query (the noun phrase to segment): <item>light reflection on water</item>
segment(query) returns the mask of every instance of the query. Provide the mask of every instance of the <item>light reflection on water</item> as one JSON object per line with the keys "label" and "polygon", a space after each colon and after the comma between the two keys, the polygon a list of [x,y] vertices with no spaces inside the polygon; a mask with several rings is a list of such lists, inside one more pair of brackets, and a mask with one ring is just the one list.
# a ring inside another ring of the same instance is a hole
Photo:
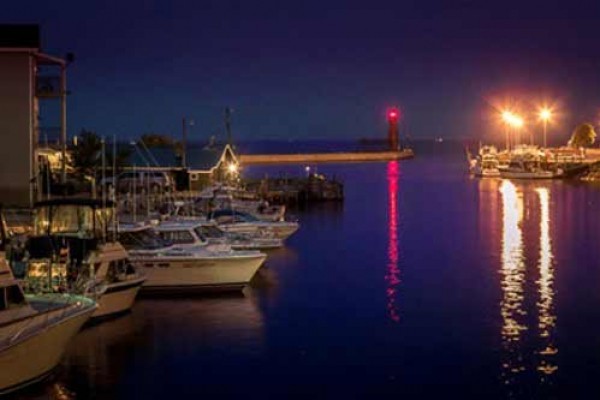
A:
{"label": "light reflection on water", "polygon": [[[553,333],[556,322],[553,306],[554,291],[553,286],[554,274],[552,242],[550,230],[551,221],[550,206],[550,189],[546,187],[534,187],[503,180],[499,189],[502,200],[502,238],[501,277],[502,299],[500,305],[502,320],[501,334],[504,353],[502,365],[502,378],[505,384],[514,386],[522,373],[526,371],[529,365],[534,364],[536,369],[541,376],[541,381],[547,383],[550,377],[558,368],[554,359],[558,351],[554,343]],[[536,282],[538,295],[536,300],[538,345],[535,355],[530,352],[525,344],[524,332],[532,328],[524,303],[526,298],[535,294],[526,292],[528,278],[533,272],[533,265],[526,256],[529,247],[534,248],[538,243],[525,241],[524,231],[539,233],[539,254],[535,255],[539,277]],[[535,196],[537,201],[524,201],[524,197],[530,198]],[[533,224],[539,215],[539,227]],[[534,217],[530,222],[529,217]]]}
{"label": "light reflection on water", "polygon": [[387,297],[387,306],[389,318],[395,322],[399,321],[399,313],[397,301],[397,287],[400,283],[400,272],[398,263],[399,259],[398,240],[398,219],[397,202],[399,171],[399,165],[397,161],[388,162],[387,169],[388,197],[388,258],[387,273],[385,277],[388,284],[386,291]]}
{"label": "light reflection on water", "polygon": [[500,305],[502,320],[502,327],[501,332],[505,354],[505,359],[503,363],[503,376],[505,383],[510,384],[518,373],[524,371],[523,358],[519,344],[522,332],[527,329],[524,321],[526,313],[523,307],[524,291],[523,287],[525,276],[525,265],[523,245],[523,234],[521,225],[524,212],[523,195],[511,181],[504,180],[500,187],[503,220],[502,231],[502,263],[500,272],[502,276],[501,286],[503,295]]}
{"label": "light reflection on water", "polygon": [[540,357],[538,370],[545,375],[552,375],[558,368],[554,360],[558,350],[554,344],[552,335],[556,322],[556,316],[554,315],[553,304],[554,291],[553,287],[554,279],[553,255],[552,250],[552,242],[550,234],[550,192],[548,188],[537,188],[536,191],[538,195],[540,203],[540,240],[539,269],[540,277],[537,283],[539,288],[539,293],[540,297],[537,303],[539,314],[539,321],[538,325],[540,338],[540,342],[545,346],[539,351]]}

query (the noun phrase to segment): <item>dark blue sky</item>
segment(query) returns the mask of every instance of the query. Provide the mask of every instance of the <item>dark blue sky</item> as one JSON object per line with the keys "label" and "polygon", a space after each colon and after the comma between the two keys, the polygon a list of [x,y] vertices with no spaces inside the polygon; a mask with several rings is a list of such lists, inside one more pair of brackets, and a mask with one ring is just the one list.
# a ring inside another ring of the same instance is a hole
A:
{"label": "dark blue sky", "polygon": [[[66,1],[16,1],[2,8],[2,22],[41,23],[45,51],[59,55],[71,50],[77,57],[69,72],[69,133],[88,127],[106,135],[118,134],[132,136],[151,131],[179,134],[183,114],[197,120],[191,135],[200,140],[221,129],[224,106],[234,107],[234,136],[245,139],[352,138],[385,135],[384,113],[387,106],[395,103],[403,109],[405,127],[413,137],[498,135],[499,128],[491,116],[491,104],[497,104],[499,99],[514,98],[523,110],[533,109],[542,98],[561,101],[561,123],[553,129],[567,135],[576,122],[587,120],[597,123],[600,118],[600,2],[482,1],[396,1],[392,2],[272,1]],[[528,129],[539,129],[530,121]]]}

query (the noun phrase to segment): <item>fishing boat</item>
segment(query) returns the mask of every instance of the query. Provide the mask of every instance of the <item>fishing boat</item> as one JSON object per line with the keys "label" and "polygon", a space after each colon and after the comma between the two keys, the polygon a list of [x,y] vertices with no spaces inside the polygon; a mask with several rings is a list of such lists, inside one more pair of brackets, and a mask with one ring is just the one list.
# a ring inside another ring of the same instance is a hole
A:
{"label": "fishing boat", "polygon": [[35,291],[60,292],[68,291],[83,294],[96,300],[99,306],[92,318],[103,317],[128,311],[132,306],[136,296],[145,278],[129,260],[127,252],[109,227],[114,224],[112,203],[95,199],[77,198],[64,198],[37,202],[34,207],[34,235],[28,239],[27,246],[29,257],[25,279],[26,288]]}
{"label": "fishing boat", "polygon": [[[93,300],[83,296],[66,293],[60,294],[29,294],[25,295],[19,282],[14,277],[5,257],[4,248],[7,239],[3,237],[0,252],[0,369],[0,394],[5,394],[41,380],[47,376],[59,363],[67,345],[73,337],[96,310],[97,306]],[[6,232],[4,224],[1,231]]]}
{"label": "fishing boat", "polygon": [[221,250],[267,250],[283,247],[283,240],[267,235],[262,236],[238,234],[225,232],[219,228],[217,224],[213,221],[208,221],[200,219],[195,220],[175,221],[165,221],[160,223],[155,229],[162,238],[177,247],[188,249],[196,247],[206,247],[210,249]]}
{"label": "fishing boat", "polygon": [[209,220],[214,220],[221,229],[226,232],[241,234],[258,235],[270,236],[276,238],[284,240],[288,238],[298,230],[299,226],[298,222],[288,221],[282,221],[272,222],[262,221],[250,214],[231,209],[222,209],[212,212],[209,216]]}
{"label": "fishing boat", "polygon": [[119,238],[128,251],[132,262],[137,266],[143,268],[147,278],[143,286],[143,291],[219,291],[240,290],[247,286],[265,260],[266,254],[256,251],[236,251],[226,248],[217,250],[201,246],[193,246],[187,249],[176,246],[164,240],[156,233],[151,225],[133,224],[121,224],[119,228]]}

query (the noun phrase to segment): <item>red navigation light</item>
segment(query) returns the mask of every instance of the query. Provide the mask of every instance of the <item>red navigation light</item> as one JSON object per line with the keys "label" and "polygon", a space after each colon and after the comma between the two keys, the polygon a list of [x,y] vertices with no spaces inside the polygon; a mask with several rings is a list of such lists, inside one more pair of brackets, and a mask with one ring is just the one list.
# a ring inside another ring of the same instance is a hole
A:
{"label": "red navigation light", "polygon": [[399,111],[396,109],[390,109],[387,114],[388,118],[388,120],[393,121],[397,120],[399,116]]}

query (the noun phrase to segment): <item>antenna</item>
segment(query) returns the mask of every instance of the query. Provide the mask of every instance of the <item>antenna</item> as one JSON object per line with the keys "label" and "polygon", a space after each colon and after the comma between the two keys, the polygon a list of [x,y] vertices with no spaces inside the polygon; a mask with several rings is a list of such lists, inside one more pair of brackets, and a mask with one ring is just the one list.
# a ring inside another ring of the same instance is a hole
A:
{"label": "antenna", "polygon": [[103,241],[106,242],[107,231],[108,227],[108,222],[106,219],[106,204],[107,200],[106,191],[106,158],[105,143],[105,139],[103,136],[101,140],[102,177],[101,181],[102,183],[101,187],[102,193],[102,203],[104,216],[103,217],[104,221],[103,222],[104,225],[103,230]]}
{"label": "antenna", "polygon": [[117,212],[117,208],[116,205],[117,205],[116,170],[117,144],[116,146],[116,135],[113,135],[113,160],[112,173],[113,177],[112,182],[112,186],[113,216],[112,214],[113,220],[113,239],[117,240],[118,236]]}
{"label": "antenna", "polygon": [[228,107],[226,107],[225,110],[225,125],[227,136],[227,141],[230,146],[232,145],[231,124],[231,114],[232,110]]}

